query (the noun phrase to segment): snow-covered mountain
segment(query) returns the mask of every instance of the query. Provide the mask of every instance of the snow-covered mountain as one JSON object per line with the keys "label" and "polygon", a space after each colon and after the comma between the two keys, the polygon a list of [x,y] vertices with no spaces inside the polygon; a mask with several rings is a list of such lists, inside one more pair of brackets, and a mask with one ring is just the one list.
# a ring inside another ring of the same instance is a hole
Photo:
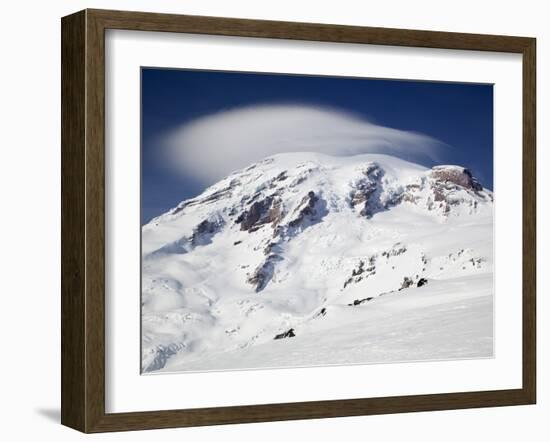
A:
{"label": "snow-covered mountain", "polygon": [[143,372],[227,369],[400,361],[492,356],[493,349],[493,194],[482,187],[467,169],[457,166],[439,166],[429,169],[386,155],[371,154],[348,157],[336,157],[315,153],[278,154],[238,171],[142,227],[142,368]]}

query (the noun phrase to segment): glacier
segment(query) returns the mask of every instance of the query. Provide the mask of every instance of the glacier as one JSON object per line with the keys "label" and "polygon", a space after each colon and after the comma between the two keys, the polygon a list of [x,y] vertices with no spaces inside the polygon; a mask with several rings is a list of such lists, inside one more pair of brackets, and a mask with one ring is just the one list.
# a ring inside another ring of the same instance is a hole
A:
{"label": "glacier", "polygon": [[299,367],[305,366],[378,363],[493,357],[493,193],[481,185],[467,168],[454,165],[438,165],[430,169],[389,155],[367,154],[344,157],[309,152],[277,154],[231,174],[196,197],[183,202],[142,226],[142,340],[141,371],[147,373]]}

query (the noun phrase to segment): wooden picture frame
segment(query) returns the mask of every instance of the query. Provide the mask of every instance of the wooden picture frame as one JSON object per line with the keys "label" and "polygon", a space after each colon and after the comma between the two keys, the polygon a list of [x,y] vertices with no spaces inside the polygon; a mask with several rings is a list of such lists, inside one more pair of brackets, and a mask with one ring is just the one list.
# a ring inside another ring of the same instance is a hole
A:
{"label": "wooden picture frame", "polygon": [[[534,404],[536,399],[536,161],[535,142],[536,88],[535,65],[536,42],[533,38],[301,23],[99,10],[85,10],[62,18],[62,369],[62,424],[84,432],[99,432],[317,418],[528,404]],[[315,41],[516,53],[522,55],[523,71],[523,351],[523,386],[519,389],[338,400],[122,413],[105,413],[105,139],[105,29],[152,31]]]}

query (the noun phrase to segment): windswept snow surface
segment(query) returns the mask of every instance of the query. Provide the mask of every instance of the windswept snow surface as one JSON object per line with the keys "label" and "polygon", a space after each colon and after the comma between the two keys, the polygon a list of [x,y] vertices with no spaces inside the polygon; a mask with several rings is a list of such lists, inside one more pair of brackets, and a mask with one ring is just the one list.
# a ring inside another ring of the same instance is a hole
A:
{"label": "windswept snow surface", "polygon": [[167,372],[265,368],[489,357],[493,356],[493,194],[478,183],[468,170],[458,166],[439,166],[429,169],[390,156],[370,154],[339,158],[315,153],[279,154],[235,172],[191,200],[186,201],[142,227],[142,372]]}

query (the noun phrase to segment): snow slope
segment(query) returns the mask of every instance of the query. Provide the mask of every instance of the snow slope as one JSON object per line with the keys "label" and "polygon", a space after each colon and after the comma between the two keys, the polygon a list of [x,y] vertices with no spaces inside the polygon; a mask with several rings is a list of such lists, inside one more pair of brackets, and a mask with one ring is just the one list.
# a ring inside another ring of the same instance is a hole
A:
{"label": "snow slope", "polygon": [[272,156],[235,173],[145,225],[142,230],[142,372],[164,371],[213,370],[480,357],[491,357],[493,352],[493,193],[483,188],[467,170],[458,166],[439,166],[429,169],[390,156],[370,154],[347,157],[335,157],[314,153],[295,153]]}

